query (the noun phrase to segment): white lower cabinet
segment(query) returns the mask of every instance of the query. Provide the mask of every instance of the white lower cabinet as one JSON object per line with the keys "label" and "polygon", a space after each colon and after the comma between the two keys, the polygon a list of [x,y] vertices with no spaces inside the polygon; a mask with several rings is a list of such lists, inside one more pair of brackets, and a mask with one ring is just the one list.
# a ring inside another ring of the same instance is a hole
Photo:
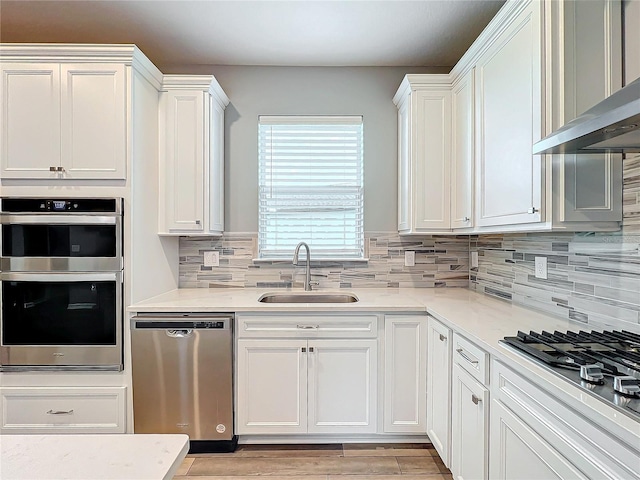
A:
{"label": "white lower cabinet", "polygon": [[573,479],[586,478],[564,459],[523,422],[500,402],[494,400],[491,406],[491,445],[490,464],[492,479],[510,480],[527,479]]}
{"label": "white lower cabinet", "polygon": [[403,316],[387,315],[385,319],[384,338],[384,403],[383,412],[385,433],[409,433],[424,434],[426,430],[426,374],[427,352],[427,316],[407,315]]}
{"label": "white lower cabinet", "polygon": [[125,392],[127,387],[4,387],[0,389],[0,410],[2,414],[1,434],[46,434],[69,433],[125,433],[126,427]]}
{"label": "white lower cabinet", "polygon": [[585,416],[580,412],[581,404],[557,387],[543,389],[495,359],[492,364],[492,397],[491,412],[490,471],[492,479],[534,479],[538,480],[557,479],[625,479],[638,478],[640,463],[640,446],[637,441],[637,430],[633,434],[617,426],[614,421],[591,410]]}
{"label": "white lower cabinet", "polygon": [[427,433],[444,464],[450,467],[451,434],[451,391],[452,333],[450,329],[432,317],[428,317],[427,376]]}
{"label": "white lower cabinet", "polygon": [[461,335],[454,333],[453,338],[452,401],[451,419],[452,423],[451,440],[451,463],[450,468],[455,479],[475,480],[488,478],[489,414],[489,391],[486,386],[488,382],[489,356],[484,350]]}
{"label": "white lower cabinet", "polygon": [[239,339],[237,354],[237,434],[359,433],[376,433],[377,352],[377,341],[373,339],[285,339],[281,340]]}
{"label": "white lower cabinet", "polygon": [[454,479],[466,480],[488,479],[488,438],[489,394],[488,389],[478,382],[457,364],[453,366],[452,411],[452,445],[451,468]]}
{"label": "white lower cabinet", "polygon": [[238,340],[237,359],[237,417],[236,434],[259,433],[305,433],[307,429],[306,407],[307,403],[307,355],[303,350],[306,346],[306,340],[250,340]]}

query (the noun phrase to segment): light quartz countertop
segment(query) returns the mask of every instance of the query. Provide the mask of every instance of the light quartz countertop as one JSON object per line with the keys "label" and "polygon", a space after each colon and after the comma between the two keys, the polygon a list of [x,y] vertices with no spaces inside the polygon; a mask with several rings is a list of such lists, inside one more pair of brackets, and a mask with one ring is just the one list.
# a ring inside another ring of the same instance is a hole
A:
{"label": "light quartz countertop", "polygon": [[364,312],[394,314],[430,314],[456,332],[490,353],[494,358],[539,383],[541,378],[551,391],[561,392],[570,396],[572,406],[603,427],[632,444],[640,444],[640,423],[534,362],[500,342],[505,336],[515,336],[518,331],[560,331],[590,329],[589,326],[503,301],[463,288],[404,288],[398,289],[376,288],[369,289],[319,290],[315,293],[353,293],[360,301],[353,303],[296,303],[290,304],[262,303],[257,300],[265,293],[304,293],[299,290],[248,289],[216,289],[192,288],[174,290],[138,303],[129,307],[128,312],[175,313],[195,312],[224,313],[228,312],[266,314],[271,313],[308,313],[355,314]]}
{"label": "light quartz countertop", "polygon": [[5,480],[167,480],[172,478],[188,452],[189,446],[188,436],[181,434],[121,434],[115,435],[102,434],[98,435],[0,435],[0,479]]}

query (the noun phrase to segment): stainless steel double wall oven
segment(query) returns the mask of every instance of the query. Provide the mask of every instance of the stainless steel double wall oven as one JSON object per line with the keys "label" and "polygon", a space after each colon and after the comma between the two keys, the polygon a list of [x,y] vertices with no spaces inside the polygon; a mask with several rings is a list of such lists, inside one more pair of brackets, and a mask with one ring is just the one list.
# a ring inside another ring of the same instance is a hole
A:
{"label": "stainless steel double wall oven", "polygon": [[123,358],[123,202],[121,198],[88,199],[2,198],[0,202],[1,245],[0,266],[0,367],[1,371],[44,370],[121,370]]}

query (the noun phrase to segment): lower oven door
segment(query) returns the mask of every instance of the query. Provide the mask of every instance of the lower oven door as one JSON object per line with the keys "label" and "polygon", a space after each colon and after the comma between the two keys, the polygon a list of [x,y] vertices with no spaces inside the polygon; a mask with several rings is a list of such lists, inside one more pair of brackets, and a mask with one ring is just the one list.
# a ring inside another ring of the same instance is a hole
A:
{"label": "lower oven door", "polygon": [[0,371],[51,370],[122,370],[122,331],[123,303],[122,272],[107,273],[49,273],[45,274],[27,273],[0,273],[0,310]]}

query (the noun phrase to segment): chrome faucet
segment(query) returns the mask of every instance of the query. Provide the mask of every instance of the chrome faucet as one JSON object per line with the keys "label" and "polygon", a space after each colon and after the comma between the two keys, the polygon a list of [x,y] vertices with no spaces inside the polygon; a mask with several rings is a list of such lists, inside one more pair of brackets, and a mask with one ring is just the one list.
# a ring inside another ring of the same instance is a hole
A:
{"label": "chrome faucet", "polygon": [[310,269],[310,250],[308,245],[304,242],[300,242],[296,247],[294,253],[292,262],[295,267],[298,263],[299,252],[301,246],[304,246],[306,250],[306,272],[304,288],[305,291],[311,291],[312,289]]}

